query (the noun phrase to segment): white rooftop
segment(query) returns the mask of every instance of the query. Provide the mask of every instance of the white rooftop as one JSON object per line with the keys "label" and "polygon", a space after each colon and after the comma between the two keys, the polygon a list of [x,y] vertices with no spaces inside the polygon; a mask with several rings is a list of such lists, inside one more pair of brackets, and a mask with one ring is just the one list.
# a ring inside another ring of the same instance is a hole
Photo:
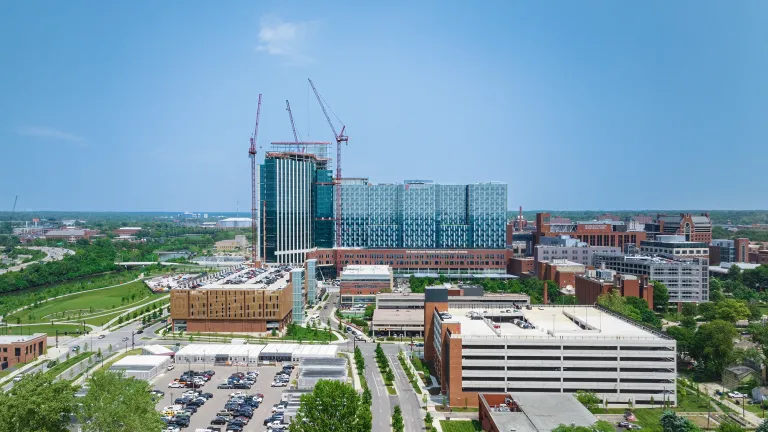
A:
{"label": "white rooftop", "polygon": [[131,355],[123,358],[114,363],[110,368],[129,369],[133,367],[137,367],[141,368],[148,367],[156,367],[161,365],[165,362],[169,360],[169,356],[147,355]]}
{"label": "white rooftop", "polygon": [[47,336],[43,333],[36,333],[32,335],[16,335],[0,336],[0,344],[6,344],[27,342],[35,339],[41,336]]}
{"label": "white rooftop", "polygon": [[225,278],[204,286],[197,289],[267,289],[272,290],[283,289],[288,285],[289,275],[290,272],[284,272],[278,280],[270,284],[266,284],[266,279],[271,276],[275,275],[277,270],[273,269],[267,272],[259,274],[243,283],[226,283],[226,281],[238,279],[244,274],[253,269],[245,268]]}
{"label": "white rooftop", "polygon": [[391,274],[391,270],[389,266],[385,265],[347,265],[342,272],[342,279],[346,276],[350,277],[365,276],[388,276]]}
{"label": "white rooftop", "polygon": [[[461,323],[461,337],[561,338],[612,338],[619,337],[634,338],[632,337],[660,339],[656,334],[600,310],[592,306],[533,306],[532,310],[523,309],[507,313],[505,309],[464,309],[451,308],[447,311],[453,317],[443,321]],[[512,318],[527,322],[532,328],[523,328],[511,322]],[[472,311],[478,312],[487,319],[473,319],[468,315]]]}

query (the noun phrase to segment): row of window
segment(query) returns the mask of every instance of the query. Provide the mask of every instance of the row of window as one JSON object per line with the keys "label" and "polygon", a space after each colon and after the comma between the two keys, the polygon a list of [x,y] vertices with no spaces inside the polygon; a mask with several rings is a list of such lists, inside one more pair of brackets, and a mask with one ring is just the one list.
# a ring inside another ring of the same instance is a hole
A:
{"label": "row of window", "polygon": [[[614,367],[610,368],[602,367],[568,367],[526,366],[519,367],[517,366],[511,366],[506,369],[508,372],[527,371],[537,371],[558,372],[562,371],[571,372],[610,372],[614,373],[618,372],[625,373],[633,372],[642,373],[667,373],[674,372],[673,368],[620,368]],[[504,371],[505,366],[466,366],[462,365],[462,370],[473,370],[488,371],[493,370]]]}
{"label": "row of window", "polygon": [[[561,393],[560,388],[556,387],[548,388],[524,388],[502,387],[462,387],[462,391],[468,392],[491,393],[507,392],[514,393]],[[654,389],[621,389],[620,394],[658,394],[662,399],[664,392],[664,390]],[[620,391],[612,388],[604,389],[577,389],[566,389],[566,393],[582,390],[598,394],[610,394],[617,393]]]}
{"label": "row of window", "polygon": [[531,361],[535,360],[540,361],[609,361],[632,361],[637,362],[641,361],[654,362],[667,362],[674,361],[674,358],[656,357],[624,357],[620,358],[612,357],[602,357],[598,358],[588,357],[564,356],[493,356],[465,356],[461,356],[463,360],[474,360],[515,361]]}
{"label": "row of window", "polygon": [[622,379],[618,380],[615,378],[595,378],[585,377],[581,378],[567,377],[562,378],[558,377],[510,377],[464,377],[466,381],[498,381],[521,382],[590,382],[625,383],[670,384],[674,383],[674,379]]}
{"label": "row of window", "polygon": [[[483,349],[490,350],[500,350],[504,349],[509,350],[560,350],[561,346],[557,345],[552,346],[546,345],[462,345],[462,349],[467,350],[479,350]],[[673,351],[673,347],[669,346],[621,346],[621,351]],[[566,345],[562,347],[563,350],[580,350],[611,351],[616,351],[619,346],[588,346]]]}

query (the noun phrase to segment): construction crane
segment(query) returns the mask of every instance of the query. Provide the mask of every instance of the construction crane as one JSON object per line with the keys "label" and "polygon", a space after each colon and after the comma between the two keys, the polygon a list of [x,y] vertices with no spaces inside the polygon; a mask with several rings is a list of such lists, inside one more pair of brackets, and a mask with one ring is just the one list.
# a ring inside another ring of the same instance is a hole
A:
{"label": "construction crane", "polygon": [[252,198],[251,228],[252,234],[252,265],[255,267],[260,265],[259,254],[259,245],[258,236],[259,234],[257,221],[258,211],[257,185],[256,172],[256,159],[257,149],[256,145],[258,133],[259,121],[262,98],[262,94],[259,94],[258,101],[255,125],[254,131],[250,139],[249,157],[251,161],[251,176]]}
{"label": "construction crane", "polygon": [[288,113],[291,124],[292,129],[296,145],[296,151],[306,152],[306,147],[301,146],[298,134],[296,129],[289,102],[290,101],[286,100],[286,109]]}
{"label": "construction crane", "polygon": [[15,209],[17,205],[18,197],[18,195],[16,195],[15,198],[11,214],[10,215],[9,222],[12,223],[14,214],[15,214]]}
{"label": "construction crane", "polygon": [[[340,277],[341,263],[338,250],[341,246],[342,198],[341,183],[342,179],[341,158],[341,142],[348,143],[348,136],[344,135],[345,129],[345,125],[342,124],[341,132],[337,134],[336,129],[327,112],[324,102],[315,87],[311,79],[307,79],[330,126],[337,144],[336,173],[336,249],[336,261],[337,277]],[[340,123],[342,122],[337,117]]]}

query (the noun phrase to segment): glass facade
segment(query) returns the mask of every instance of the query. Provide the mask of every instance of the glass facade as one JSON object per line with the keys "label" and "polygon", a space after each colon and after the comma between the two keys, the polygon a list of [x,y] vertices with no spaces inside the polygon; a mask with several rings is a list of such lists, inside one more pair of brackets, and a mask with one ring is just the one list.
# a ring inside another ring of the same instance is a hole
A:
{"label": "glass facade", "polygon": [[499,183],[484,183],[469,185],[443,185],[426,182],[407,182],[401,185],[389,184],[344,184],[342,190],[342,247],[381,248],[432,248],[447,249],[470,248],[503,249],[505,245],[507,194],[507,185]]}
{"label": "glass facade", "polygon": [[303,288],[304,280],[304,269],[295,269],[291,271],[291,283],[293,298],[292,316],[293,322],[302,323],[304,319],[304,292]]}
{"label": "glass facade", "polygon": [[334,239],[333,202],[333,189],[331,171],[325,168],[325,161],[318,161],[312,154],[274,153],[268,154],[260,168],[260,191],[262,211],[265,215],[266,226],[260,221],[260,233],[264,233],[261,247],[265,252],[265,261],[289,264],[303,264],[307,251],[315,247],[332,247]]}

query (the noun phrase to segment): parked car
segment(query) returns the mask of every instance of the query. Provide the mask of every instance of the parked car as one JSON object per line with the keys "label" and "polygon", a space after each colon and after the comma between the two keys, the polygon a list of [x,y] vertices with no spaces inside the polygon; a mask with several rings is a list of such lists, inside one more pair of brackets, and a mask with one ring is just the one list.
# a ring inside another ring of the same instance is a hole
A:
{"label": "parked car", "polygon": [[217,389],[232,389],[234,388],[232,384],[224,383],[217,385]]}
{"label": "parked car", "polygon": [[271,383],[271,387],[286,387],[287,385],[287,383],[283,381],[274,381]]}
{"label": "parked car", "polygon": [[219,425],[224,425],[227,423],[227,419],[221,416],[218,416],[211,420],[210,424]]}
{"label": "parked car", "polygon": [[173,370],[175,366],[173,364],[169,364],[167,367],[168,372],[169,371]]}

